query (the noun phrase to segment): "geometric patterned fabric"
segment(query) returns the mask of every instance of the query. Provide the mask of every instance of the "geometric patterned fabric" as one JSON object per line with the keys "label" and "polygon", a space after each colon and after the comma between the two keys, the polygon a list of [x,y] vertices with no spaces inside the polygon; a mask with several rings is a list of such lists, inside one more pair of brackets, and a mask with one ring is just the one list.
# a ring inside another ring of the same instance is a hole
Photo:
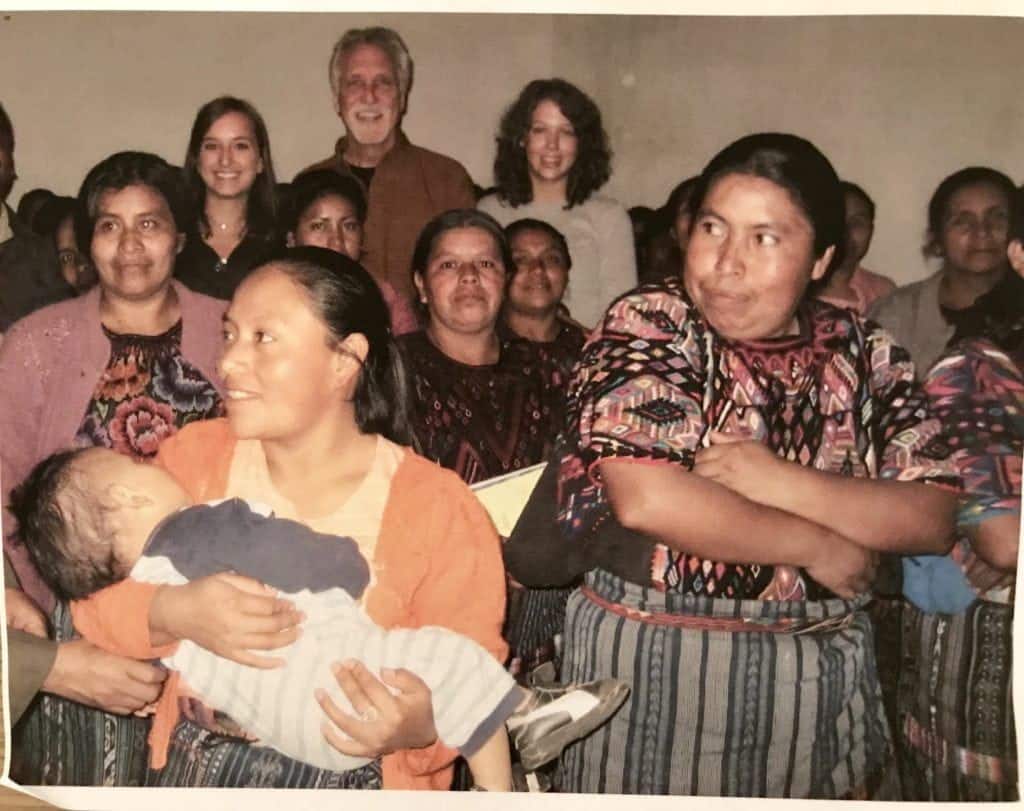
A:
{"label": "geometric patterned fabric", "polygon": [[[564,537],[581,540],[612,517],[596,463],[607,457],[634,458],[692,468],[696,451],[707,445],[714,429],[760,441],[787,460],[823,471],[851,476],[935,482],[956,486],[958,479],[941,436],[941,423],[933,418],[909,357],[878,325],[818,300],[806,299],[798,310],[799,335],[754,342],[732,342],[717,335],[688,299],[679,278],[641,287],[617,300],[586,345],[568,395],[566,428],[556,450],[561,461],[558,520]],[[773,580],[773,567],[704,560],[658,545],[651,561],[651,584],[660,589],[731,598],[757,598]],[[808,599],[826,592],[802,573]]]}

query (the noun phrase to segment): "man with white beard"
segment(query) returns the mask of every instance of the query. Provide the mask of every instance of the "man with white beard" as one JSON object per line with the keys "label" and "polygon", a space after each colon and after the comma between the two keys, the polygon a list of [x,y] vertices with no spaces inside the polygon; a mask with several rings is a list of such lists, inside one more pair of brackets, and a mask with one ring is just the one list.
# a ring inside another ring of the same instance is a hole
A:
{"label": "man with white beard", "polygon": [[345,127],[346,135],[339,139],[332,156],[306,169],[330,169],[356,177],[367,191],[368,209],[365,230],[363,264],[377,280],[391,283],[400,294],[411,300],[414,294],[410,271],[413,249],[421,228],[433,217],[449,209],[475,207],[472,181],[463,166],[453,159],[411,144],[399,126],[406,109],[412,78],[413,63],[404,42],[396,32],[384,27],[347,30],[333,49],[329,69],[336,110]]}

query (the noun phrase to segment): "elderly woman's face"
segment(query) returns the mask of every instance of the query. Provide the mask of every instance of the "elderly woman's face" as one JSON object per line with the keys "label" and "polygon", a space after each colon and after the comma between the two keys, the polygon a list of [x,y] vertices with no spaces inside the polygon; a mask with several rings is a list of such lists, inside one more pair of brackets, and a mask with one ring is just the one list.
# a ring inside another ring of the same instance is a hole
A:
{"label": "elderly woman's face", "polygon": [[569,272],[565,256],[551,235],[541,230],[521,230],[510,241],[511,251],[516,267],[508,292],[508,307],[518,312],[534,315],[549,315],[556,310],[567,286]]}
{"label": "elderly woman's face", "polygon": [[170,283],[176,257],[184,242],[184,235],[179,232],[164,196],[153,188],[145,185],[132,185],[121,189],[104,191],[98,198],[90,252],[104,295],[130,301],[143,301],[162,293]]}
{"label": "elderly woman's face", "polygon": [[437,238],[424,272],[415,274],[414,279],[422,301],[427,305],[433,326],[451,332],[471,334],[493,329],[503,302],[506,271],[499,248],[494,239],[486,230],[475,227],[449,229]]}
{"label": "elderly woman's face", "polygon": [[234,434],[240,438],[279,440],[305,436],[325,419],[337,419],[337,412],[329,406],[338,394],[340,364],[346,363],[346,358],[329,346],[329,330],[315,312],[305,291],[280,269],[271,264],[256,270],[238,288],[224,317],[224,346],[219,368],[226,390],[225,405]]}
{"label": "elderly woman's face", "polygon": [[811,223],[786,190],[767,179],[743,174],[732,174],[720,178],[711,185],[695,218],[686,253],[684,277],[686,289],[694,303],[717,333],[732,340],[750,340],[776,337],[797,332],[795,312],[811,280],[820,278],[826,271],[834,249],[830,247],[819,259],[814,256],[814,233]]}

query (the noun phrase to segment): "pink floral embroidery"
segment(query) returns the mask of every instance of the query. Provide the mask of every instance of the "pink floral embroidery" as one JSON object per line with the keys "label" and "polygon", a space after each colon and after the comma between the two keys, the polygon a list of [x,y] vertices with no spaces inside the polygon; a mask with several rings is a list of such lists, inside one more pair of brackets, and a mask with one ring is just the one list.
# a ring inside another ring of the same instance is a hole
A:
{"label": "pink floral embroidery", "polygon": [[151,458],[155,456],[159,445],[162,440],[176,432],[174,414],[169,405],[158,403],[147,397],[137,397],[119,405],[109,426],[109,432],[114,450],[140,458]]}

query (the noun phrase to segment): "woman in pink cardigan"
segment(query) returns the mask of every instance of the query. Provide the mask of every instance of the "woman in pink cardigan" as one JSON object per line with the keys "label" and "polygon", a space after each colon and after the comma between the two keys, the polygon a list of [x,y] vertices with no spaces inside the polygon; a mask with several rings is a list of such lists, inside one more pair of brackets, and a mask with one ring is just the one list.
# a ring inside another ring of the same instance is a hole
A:
{"label": "woman in pink cardigan", "polygon": [[[155,155],[126,151],[107,158],[89,172],[79,193],[76,232],[81,248],[89,251],[99,274],[99,285],[84,296],[47,307],[15,323],[0,348],[0,453],[5,497],[41,458],[70,445],[107,447],[141,460],[154,458],[159,443],[188,423],[220,415],[223,409],[216,370],[224,303],[189,291],[171,278],[184,238],[185,207],[179,172]],[[29,599],[49,617],[54,640],[35,639],[14,631],[10,637],[12,713],[15,720],[38,690],[43,697],[15,729],[11,774],[19,782],[82,785],[139,785],[144,777],[146,721],[127,714],[153,701],[163,674],[151,665],[110,655],[74,637],[66,605],[58,603],[32,567],[5,512],[5,553],[25,594],[7,591],[8,602]]]}

